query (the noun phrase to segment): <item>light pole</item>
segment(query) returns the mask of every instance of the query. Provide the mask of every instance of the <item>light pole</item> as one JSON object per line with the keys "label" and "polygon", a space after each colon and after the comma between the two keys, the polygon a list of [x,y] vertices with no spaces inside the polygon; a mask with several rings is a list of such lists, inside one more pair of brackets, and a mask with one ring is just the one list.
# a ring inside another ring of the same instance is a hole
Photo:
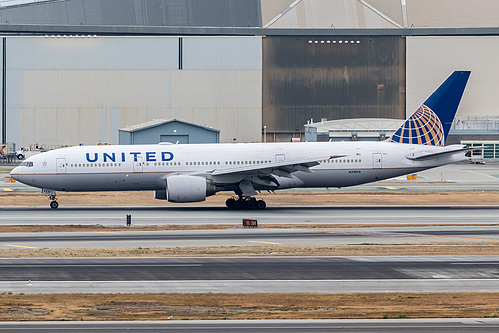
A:
{"label": "light pole", "polygon": [[267,137],[266,139],[267,133],[267,126],[263,126],[264,138],[264,143],[268,142],[267,141]]}

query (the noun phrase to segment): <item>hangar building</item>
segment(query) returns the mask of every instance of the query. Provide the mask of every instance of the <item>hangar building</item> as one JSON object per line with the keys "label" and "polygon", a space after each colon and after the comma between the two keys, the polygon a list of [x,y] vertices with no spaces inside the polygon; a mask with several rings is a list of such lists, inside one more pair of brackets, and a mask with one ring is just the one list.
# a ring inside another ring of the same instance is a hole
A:
{"label": "hangar building", "polygon": [[176,119],[218,129],[220,142],[290,141],[292,137],[305,139],[304,125],[311,119],[387,118],[404,120],[454,69],[470,69],[472,74],[453,128],[462,131],[468,141],[484,137],[495,140],[499,127],[494,125],[499,113],[499,66],[499,29],[497,25],[498,0],[446,0],[79,0],[13,1],[0,8],[2,75],[2,141],[16,142],[18,147],[37,144],[49,147],[80,144],[119,143],[119,129],[156,119]]}
{"label": "hangar building", "polygon": [[219,143],[219,130],[198,125],[175,119],[168,120],[158,119],[119,129],[119,144],[129,145],[132,144],[147,144],[168,143],[176,144],[203,143]]}

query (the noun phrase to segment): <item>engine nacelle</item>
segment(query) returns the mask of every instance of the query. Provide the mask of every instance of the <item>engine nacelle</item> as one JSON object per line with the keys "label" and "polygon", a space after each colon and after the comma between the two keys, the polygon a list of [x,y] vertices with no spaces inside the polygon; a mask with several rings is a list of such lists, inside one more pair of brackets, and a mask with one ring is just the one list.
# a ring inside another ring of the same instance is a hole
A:
{"label": "engine nacelle", "polygon": [[155,199],[165,199],[171,202],[181,203],[205,201],[206,197],[216,194],[216,186],[208,182],[204,177],[181,175],[175,175],[167,178],[167,187],[165,191],[155,191]]}

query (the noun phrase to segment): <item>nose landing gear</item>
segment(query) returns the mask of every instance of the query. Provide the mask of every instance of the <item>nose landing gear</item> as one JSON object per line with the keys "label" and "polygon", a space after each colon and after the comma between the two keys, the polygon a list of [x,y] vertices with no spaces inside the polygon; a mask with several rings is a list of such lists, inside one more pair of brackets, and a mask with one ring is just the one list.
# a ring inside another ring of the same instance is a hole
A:
{"label": "nose landing gear", "polygon": [[231,209],[242,210],[253,210],[255,209],[262,210],[266,208],[266,204],[265,201],[261,200],[257,200],[256,198],[250,197],[245,197],[241,196],[238,198],[230,198],[226,200],[226,204],[227,208]]}
{"label": "nose landing gear", "polygon": [[50,204],[50,208],[55,209],[57,209],[59,205],[57,201],[55,193],[49,196],[49,200],[51,200]]}
{"label": "nose landing gear", "polygon": [[57,209],[59,205],[57,201],[56,195],[56,191],[55,190],[47,189],[42,189],[41,193],[44,194],[48,194],[49,196],[49,198],[47,199],[51,200],[50,205],[51,208],[53,209]]}

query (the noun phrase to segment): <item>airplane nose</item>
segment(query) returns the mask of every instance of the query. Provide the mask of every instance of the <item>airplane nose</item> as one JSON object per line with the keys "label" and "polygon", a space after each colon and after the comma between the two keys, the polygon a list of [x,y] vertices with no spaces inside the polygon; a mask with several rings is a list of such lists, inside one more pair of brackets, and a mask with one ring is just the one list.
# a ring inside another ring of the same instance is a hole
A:
{"label": "airplane nose", "polygon": [[10,177],[16,180],[17,181],[19,181],[19,167],[15,167],[10,173]]}

